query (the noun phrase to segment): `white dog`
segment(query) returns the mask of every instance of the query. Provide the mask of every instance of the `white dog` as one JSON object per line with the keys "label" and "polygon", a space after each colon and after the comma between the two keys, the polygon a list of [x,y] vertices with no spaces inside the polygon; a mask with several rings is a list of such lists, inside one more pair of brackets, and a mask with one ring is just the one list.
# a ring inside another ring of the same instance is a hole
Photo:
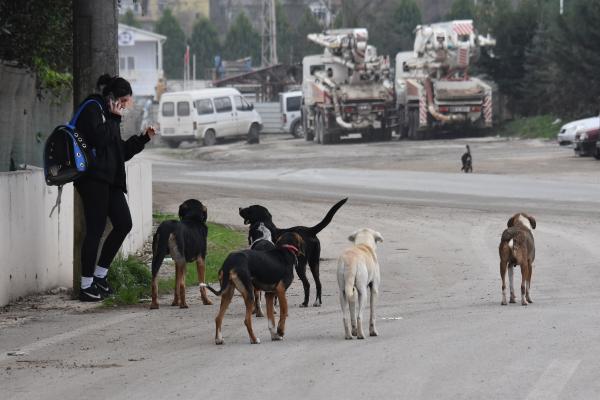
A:
{"label": "white dog", "polygon": [[[368,228],[363,228],[351,234],[348,238],[355,246],[346,249],[338,259],[337,275],[340,294],[340,300],[346,339],[352,339],[354,335],[359,339],[364,339],[362,324],[362,313],[366,303],[367,292],[370,288],[370,319],[369,330],[370,336],[378,336],[375,324],[375,305],[379,291],[380,279],[380,272],[379,265],[375,251],[377,242],[384,242],[381,233]],[[348,303],[350,311],[351,330],[347,320],[346,309]],[[358,310],[355,309],[358,299]]]}

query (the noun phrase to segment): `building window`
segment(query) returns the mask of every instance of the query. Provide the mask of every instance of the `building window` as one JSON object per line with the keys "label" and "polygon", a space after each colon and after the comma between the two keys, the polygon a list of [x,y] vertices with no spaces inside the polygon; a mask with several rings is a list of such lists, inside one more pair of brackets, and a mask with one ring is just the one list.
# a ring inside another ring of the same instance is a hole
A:
{"label": "building window", "polygon": [[130,70],[134,70],[135,68],[135,61],[134,57],[130,56],[128,57],[127,58],[127,69]]}

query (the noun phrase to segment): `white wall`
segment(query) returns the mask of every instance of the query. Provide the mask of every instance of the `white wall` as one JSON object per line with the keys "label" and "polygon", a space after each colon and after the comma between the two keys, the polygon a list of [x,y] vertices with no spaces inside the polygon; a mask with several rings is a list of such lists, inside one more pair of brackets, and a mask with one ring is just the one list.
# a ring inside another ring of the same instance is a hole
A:
{"label": "white wall", "polygon": [[[43,291],[59,286],[72,287],[73,229],[73,188],[71,184],[64,186],[60,214],[57,208],[50,219],[49,214],[56,200],[57,188],[46,186],[42,170],[36,168],[30,170],[4,173],[0,173],[0,306],[25,295]],[[151,162],[144,160],[133,160],[127,163],[128,187],[128,203],[132,214],[133,228],[123,244],[122,254],[127,255],[136,252],[150,236],[152,232],[152,181]]]}
{"label": "white wall", "polygon": [[155,96],[155,87],[158,81],[160,68],[157,66],[158,48],[158,42],[152,42],[136,41],[135,45],[131,46],[119,46],[119,57],[134,57],[135,61],[135,70],[120,70],[118,73],[131,83],[134,96]]}
{"label": "white wall", "polygon": [[60,286],[70,287],[72,282],[73,204],[73,185],[66,185],[63,190],[60,213],[56,209],[50,219],[49,214],[56,200],[57,187],[46,187],[42,169],[37,169],[4,173],[0,173],[0,306],[21,296]]}

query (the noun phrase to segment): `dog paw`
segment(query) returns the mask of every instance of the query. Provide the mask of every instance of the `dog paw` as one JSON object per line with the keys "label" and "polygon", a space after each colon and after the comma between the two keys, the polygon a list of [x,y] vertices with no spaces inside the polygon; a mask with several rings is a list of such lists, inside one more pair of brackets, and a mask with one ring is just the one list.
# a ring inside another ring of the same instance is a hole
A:
{"label": "dog paw", "polygon": [[256,317],[264,317],[264,315],[262,311],[258,312],[256,312]]}
{"label": "dog paw", "polygon": [[357,336],[358,334],[357,328],[352,328],[351,334],[353,335],[351,336]]}
{"label": "dog paw", "polygon": [[506,300],[502,300],[501,305],[505,305],[504,306],[508,304]]}
{"label": "dog paw", "polygon": [[279,341],[283,340],[283,337],[277,334],[275,335],[271,335],[272,342],[273,341]]}
{"label": "dog paw", "polygon": [[211,305],[214,303],[211,300],[207,299],[202,299],[203,306],[204,305]]}
{"label": "dog paw", "polygon": [[511,298],[509,302],[512,303],[516,303],[516,299],[515,298]]}
{"label": "dog paw", "polygon": [[300,308],[304,308],[308,307],[308,304],[307,303],[303,303],[299,305]]}
{"label": "dog paw", "polygon": [[370,330],[370,336],[374,337],[379,335],[377,331],[376,330],[372,330],[371,332]]}
{"label": "dog paw", "polygon": [[179,304],[179,302],[177,301],[173,301],[171,304],[171,306],[178,306]]}
{"label": "dog paw", "polygon": [[157,303],[153,303],[150,305],[150,309],[159,309],[159,304]]}
{"label": "dog paw", "polygon": [[315,302],[313,305],[313,307],[321,307],[322,304],[319,302]]}
{"label": "dog paw", "polygon": [[362,339],[360,340],[365,339],[365,336],[361,334],[362,335],[357,335],[357,339]]}
{"label": "dog paw", "polygon": [[533,303],[533,302],[530,297],[527,297],[526,299],[528,303]]}
{"label": "dog paw", "polygon": [[350,335],[346,335],[345,338],[347,340],[353,340],[353,337]]}
{"label": "dog paw", "polygon": [[254,340],[251,340],[251,344],[260,344],[260,339],[258,337]]}
{"label": "dog paw", "polygon": [[181,304],[180,307],[182,309],[186,309],[190,307],[185,303]]}
{"label": "dog paw", "polygon": [[224,340],[222,338],[219,338],[215,339],[215,344],[218,345],[222,345],[224,344]]}
{"label": "dog paw", "polygon": [[528,305],[527,301],[523,300],[521,303],[522,306],[527,306]]}

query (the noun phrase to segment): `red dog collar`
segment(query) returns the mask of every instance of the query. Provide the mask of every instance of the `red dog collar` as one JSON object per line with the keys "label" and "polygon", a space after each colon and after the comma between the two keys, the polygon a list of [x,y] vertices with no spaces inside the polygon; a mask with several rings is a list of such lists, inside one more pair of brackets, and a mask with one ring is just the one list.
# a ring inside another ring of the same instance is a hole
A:
{"label": "red dog collar", "polygon": [[285,248],[289,250],[295,255],[297,256],[299,253],[299,252],[298,248],[292,245],[286,244],[285,244],[280,247]]}

